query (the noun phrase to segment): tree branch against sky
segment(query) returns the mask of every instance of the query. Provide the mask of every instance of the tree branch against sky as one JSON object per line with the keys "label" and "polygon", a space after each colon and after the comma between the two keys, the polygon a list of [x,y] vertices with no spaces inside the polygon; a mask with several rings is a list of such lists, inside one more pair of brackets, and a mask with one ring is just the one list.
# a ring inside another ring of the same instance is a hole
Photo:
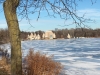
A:
{"label": "tree branch against sky", "polygon": [[[25,17],[25,14],[23,15],[24,16],[20,15],[19,20],[20,22],[19,22],[21,30],[26,30],[24,31],[31,30],[29,31],[35,30],[33,31],[40,30],[51,30],[57,28],[65,28],[64,25],[67,25],[72,24],[72,20],[70,19],[66,21],[62,20],[61,20],[59,16],[55,14],[55,18],[52,17],[54,16],[48,16],[48,14],[45,9],[41,10],[40,18],[37,22],[38,12],[32,13],[33,12],[32,8],[33,10],[33,7],[31,7],[27,9],[32,11],[29,12],[28,11],[28,16],[30,19],[30,23],[31,23],[33,27],[30,26],[28,22],[25,18],[21,21],[20,21],[21,19],[21,18]],[[77,5],[78,3],[77,8],[77,15],[81,16],[82,17],[85,13],[85,18],[91,18],[92,20],[96,20],[96,23],[85,23],[85,24],[90,26],[92,28],[97,28],[99,25],[100,24],[98,20],[100,16],[99,13],[100,15],[100,11],[99,7],[100,1],[98,0],[97,0],[95,4],[95,0],[93,0],[94,2],[94,3],[92,6],[91,0],[85,1],[87,0],[80,0],[82,1],[76,0]],[[2,24],[4,28],[5,27],[6,27],[4,19],[1,23],[0,21],[1,26]],[[70,28],[75,28],[75,27],[74,23],[73,25],[67,26],[65,27]],[[50,14],[51,15],[53,15],[54,14],[52,10],[49,10]],[[50,9],[49,5],[45,4],[48,6],[46,7]],[[3,16],[1,14],[1,20]],[[24,9],[25,4],[22,8]],[[20,10],[20,14],[21,12],[23,10]],[[49,27],[49,29],[47,25],[51,26]],[[52,0],[51,0],[52,2],[54,1]],[[27,12],[23,12],[25,13]],[[60,25],[62,26],[59,26]]]}
{"label": "tree branch against sky", "polygon": [[[70,18],[72,22],[71,24],[76,24],[76,25],[81,27],[82,25],[85,26],[84,22],[85,23],[87,21],[91,21],[90,17],[88,20],[88,18],[84,18],[85,14],[84,16],[85,13],[80,16],[77,15],[77,9],[76,9],[78,5],[78,1],[79,2],[83,0],[53,0],[55,1],[51,0],[36,0],[32,1],[28,0],[23,1],[23,0],[19,3],[21,3],[19,7],[20,12],[19,15],[21,15],[22,20],[24,18],[26,18],[29,22],[30,23],[29,15],[32,14],[38,13],[37,14],[37,20],[40,18],[41,12],[43,16],[43,14],[42,12],[44,12],[44,10],[47,14],[47,16],[56,18],[58,17],[65,20],[66,21],[68,21]],[[97,0],[92,1],[94,0],[89,1],[92,3],[90,4],[94,4],[96,1]]]}

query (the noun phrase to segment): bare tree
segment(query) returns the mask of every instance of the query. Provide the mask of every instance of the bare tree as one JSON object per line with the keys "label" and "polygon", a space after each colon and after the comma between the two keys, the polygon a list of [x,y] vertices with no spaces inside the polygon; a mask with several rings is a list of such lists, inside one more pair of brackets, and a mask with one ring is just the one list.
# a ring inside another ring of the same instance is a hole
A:
{"label": "bare tree", "polygon": [[[82,23],[84,26],[84,22],[88,20],[86,19],[84,19],[84,15],[81,17],[77,16],[76,12],[77,2],[78,1],[83,1],[81,0],[0,0],[1,3],[3,3],[4,14],[7,22],[10,38],[11,46],[11,75],[22,75],[22,58],[21,47],[20,32],[18,20],[17,15],[18,13],[18,16],[21,16],[21,19],[25,18],[29,21],[30,21],[29,17],[29,13],[30,14],[38,13],[37,17],[37,21],[38,20],[41,14],[42,13],[40,12],[45,10],[48,14],[48,16],[56,17],[56,15],[59,15],[61,19],[63,19],[67,20],[71,18],[74,21],[71,23],[75,23],[75,24],[80,26]],[[53,14],[49,12],[52,11],[53,13]]]}

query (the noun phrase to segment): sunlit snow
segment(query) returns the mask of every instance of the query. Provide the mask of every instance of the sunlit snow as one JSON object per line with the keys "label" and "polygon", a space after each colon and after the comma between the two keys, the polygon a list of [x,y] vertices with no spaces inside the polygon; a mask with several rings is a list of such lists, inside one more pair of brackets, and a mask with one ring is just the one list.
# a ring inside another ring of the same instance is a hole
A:
{"label": "sunlit snow", "polygon": [[[23,56],[27,56],[26,55],[28,52],[30,48],[32,48],[36,51],[41,51],[43,53],[47,53],[49,55],[54,55],[54,60],[61,62],[64,66],[65,72],[67,75],[100,75],[100,38],[86,38],[82,39],[68,39],[52,40],[38,40],[26,41],[22,41],[22,48]],[[6,45],[0,46],[2,47],[9,50],[9,54],[10,52],[10,45],[8,44],[4,44]]]}

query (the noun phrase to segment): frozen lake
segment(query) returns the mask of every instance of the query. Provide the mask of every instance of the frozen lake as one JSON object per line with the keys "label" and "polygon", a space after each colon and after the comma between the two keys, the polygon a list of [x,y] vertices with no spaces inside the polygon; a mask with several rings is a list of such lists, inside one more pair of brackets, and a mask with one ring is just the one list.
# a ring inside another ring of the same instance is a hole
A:
{"label": "frozen lake", "polygon": [[[25,56],[27,54],[29,49],[32,48],[36,51],[41,51],[43,53],[47,53],[49,55],[54,55],[54,60],[58,61],[62,63],[63,66],[64,64],[65,71],[67,75],[100,75],[100,38],[86,38],[82,39],[69,39],[53,40],[38,40],[26,41],[22,41],[22,49]],[[9,53],[10,51],[10,45],[8,44],[6,44],[1,47],[4,47],[5,49],[9,49]]]}

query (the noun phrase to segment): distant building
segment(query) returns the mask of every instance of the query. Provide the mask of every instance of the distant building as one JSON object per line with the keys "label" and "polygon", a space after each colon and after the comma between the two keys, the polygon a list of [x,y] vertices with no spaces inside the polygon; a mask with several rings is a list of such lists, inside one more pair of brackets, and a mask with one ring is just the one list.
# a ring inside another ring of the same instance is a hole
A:
{"label": "distant building", "polygon": [[71,37],[71,36],[68,32],[67,38],[70,39]]}
{"label": "distant building", "polygon": [[55,32],[53,35],[54,40],[56,37]]}
{"label": "distant building", "polygon": [[27,39],[33,40],[34,38],[34,36],[32,32],[29,36],[29,33]]}
{"label": "distant building", "polygon": [[35,40],[46,39],[52,39],[56,38],[55,32],[54,34],[52,31],[47,31],[43,33],[42,37],[42,39],[38,33],[36,36],[35,32],[33,36],[33,33],[32,33],[29,35],[28,35],[27,39],[31,40]]}
{"label": "distant building", "polygon": [[36,34],[35,40],[40,40],[41,39],[39,33],[37,36]]}
{"label": "distant building", "polygon": [[53,32],[49,30],[50,31],[46,31],[43,35],[43,38],[46,39],[52,39],[56,38],[55,32],[54,34]]}
{"label": "distant building", "polygon": [[36,38],[36,34],[34,32],[34,40]]}

